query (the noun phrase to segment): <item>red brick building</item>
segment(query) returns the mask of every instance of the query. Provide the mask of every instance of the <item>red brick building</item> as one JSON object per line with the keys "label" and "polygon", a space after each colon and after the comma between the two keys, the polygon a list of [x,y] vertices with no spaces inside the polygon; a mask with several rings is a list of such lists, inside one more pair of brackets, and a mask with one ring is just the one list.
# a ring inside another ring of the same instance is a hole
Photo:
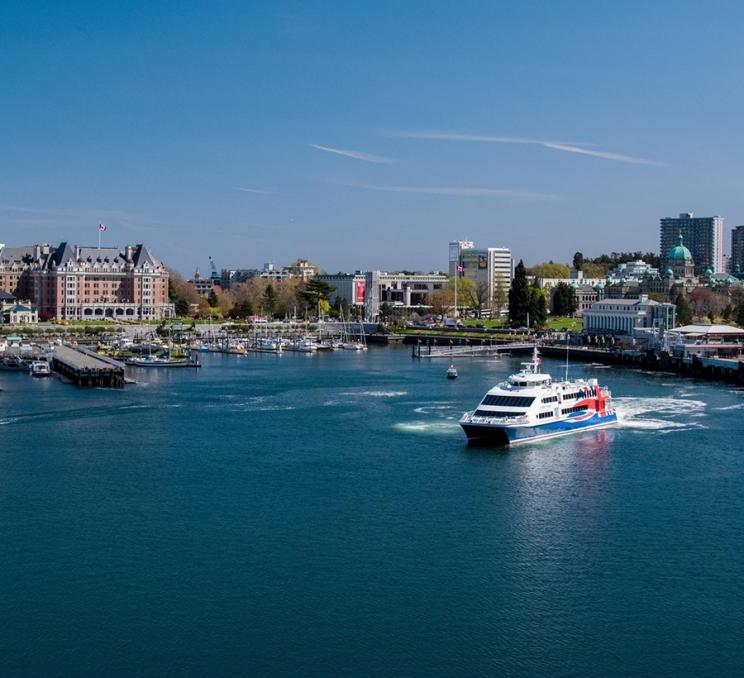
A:
{"label": "red brick building", "polygon": [[63,242],[57,247],[48,244],[22,247],[6,247],[0,243],[0,290],[33,303],[38,310],[40,319],[59,319],[76,320],[115,319],[138,320],[161,319],[173,313],[168,297],[168,270],[141,244],[119,248],[96,248],[73,246]]}

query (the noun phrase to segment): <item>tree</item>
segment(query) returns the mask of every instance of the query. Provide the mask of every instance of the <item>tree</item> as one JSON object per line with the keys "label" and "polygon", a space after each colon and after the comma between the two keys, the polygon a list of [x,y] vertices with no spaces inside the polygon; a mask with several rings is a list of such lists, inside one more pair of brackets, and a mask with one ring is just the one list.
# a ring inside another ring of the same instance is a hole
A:
{"label": "tree", "polygon": [[539,287],[535,286],[528,287],[528,307],[530,327],[540,328],[545,325],[547,318],[547,307],[545,295]]}
{"label": "tree", "polygon": [[219,303],[217,295],[214,289],[211,289],[207,297],[207,302],[211,308],[217,308]]}
{"label": "tree", "polygon": [[496,280],[494,287],[492,305],[492,311],[496,311],[496,315],[499,315],[508,301],[508,290],[503,278],[499,276]]}
{"label": "tree", "polygon": [[432,311],[435,315],[445,315],[453,305],[454,301],[454,292],[448,288],[439,288],[426,295],[426,303],[431,307]]}
{"label": "tree", "polygon": [[316,310],[319,302],[324,301],[328,302],[331,294],[336,288],[324,281],[312,278],[299,289],[297,296],[300,300],[314,310]]}
{"label": "tree", "polygon": [[573,257],[573,266],[577,271],[581,270],[584,262],[584,255],[580,252],[576,252]]}
{"label": "tree", "polygon": [[693,315],[692,310],[684,294],[680,292],[677,297],[675,302],[676,308],[676,318],[679,325],[688,325],[692,320]]}
{"label": "tree", "polygon": [[690,297],[690,303],[692,307],[694,316],[701,318],[708,317],[713,319],[720,314],[723,309],[724,303],[721,297],[712,290],[706,287],[698,287],[691,292]]}
{"label": "tree", "polygon": [[168,283],[170,301],[174,304],[177,315],[183,317],[190,314],[192,305],[198,305],[200,297],[192,284],[188,282],[175,270],[168,269],[169,276]]}
{"label": "tree", "polygon": [[511,326],[517,327],[526,325],[529,299],[529,293],[526,269],[525,268],[522,260],[520,260],[515,269],[514,277],[508,294],[509,314],[509,321]]}
{"label": "tree", "polygon": [[531,266],[527,271],[528,275],[538,278],[568,278],[570,274],[570,270],[568,266],[550,261]]}
{"label": "tree", "polygon": [[392,316],[392,308],[386,300],[380,307],[379,312],[380,320],[383,322],[387,322]]}
{"label": "tree", "polygon": [[276,294],[272,285],[269,283],[266,287],[262,296],[262,301],[263,307],[268,316],[273,316],[276,304]]}
{"label": "tree", "polygon": [[744,327],[744,303],[740,303],[735,309],[734,313],[735,321],[739,327]]}
{"label": "tree", "polygon": [[489,297],[488,299],[489,288],[488,284],[484,282],[480,282],[475,285],[476,304],[474,306],[480,319],[482,310],[489,305]]}
{"label": "tree", "polygon": [[477,308],[478,303],[476,287],[472,280],[462,277],[455,278],[453,277],[448,279],[447,288],[452,291],[453,299],[454,304],[454,293],[455,285],[457,285],[457,303],[459,308]]}
{"label": "tree", "polygon": [[552,297],[553,314],[557,316],[571,316],[576,312],[577,306],[576,294],[574,288],[565,282],[561,282],[556,285]]}

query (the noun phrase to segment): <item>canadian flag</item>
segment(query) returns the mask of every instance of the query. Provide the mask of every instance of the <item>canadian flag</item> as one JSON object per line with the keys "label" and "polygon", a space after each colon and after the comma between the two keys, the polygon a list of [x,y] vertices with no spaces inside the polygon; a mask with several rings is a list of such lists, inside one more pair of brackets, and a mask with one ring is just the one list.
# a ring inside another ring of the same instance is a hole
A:
{"label": "canadian flag", "polygon": [[106,231],[106,227],[103,223],[99,223],[98,229],[101,233],[102,232]]}

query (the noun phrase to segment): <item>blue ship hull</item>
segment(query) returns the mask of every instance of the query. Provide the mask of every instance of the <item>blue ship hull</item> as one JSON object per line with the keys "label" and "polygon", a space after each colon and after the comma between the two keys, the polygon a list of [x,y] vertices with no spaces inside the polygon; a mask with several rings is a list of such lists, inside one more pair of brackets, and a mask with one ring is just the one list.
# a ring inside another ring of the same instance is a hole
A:
{"label": "blue ship hull", "polygon": [[460,423],[470,443],[475,444],[502,446],[517,444],[551,438],[593,429],[603,428],[615,424],[618,420],[615,412],[600,415],[596,413],[588,417],[580,415],[562,420],[538,425],[506,426],[483,425],[471,423]]}

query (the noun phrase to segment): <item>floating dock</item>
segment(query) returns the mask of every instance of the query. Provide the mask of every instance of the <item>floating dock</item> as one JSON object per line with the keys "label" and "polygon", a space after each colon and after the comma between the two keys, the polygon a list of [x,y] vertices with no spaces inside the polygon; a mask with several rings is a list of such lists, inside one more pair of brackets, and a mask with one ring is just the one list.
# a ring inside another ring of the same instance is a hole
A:
{"label": "floating dock", "polygon": [[[422,347],[421,343],[412,346],[412,357],[420,359],[427,358],[442,358],[492,356],[507,352],[527,352],[533,350],[535,342],[521,342],[500,343],[490,343],[474,344],[469,343],[457,345],[434,345],[430,343]],[[449,340],[439,340],[443,343]]]}
{"label": "floating dock", "polygon": [[120,388],[125,385],[125,370],[123,365],[111,359],[96,354],[86,349],[66,345],[56,346],[52,360],[52,369],[79,387],[97,387]]}

